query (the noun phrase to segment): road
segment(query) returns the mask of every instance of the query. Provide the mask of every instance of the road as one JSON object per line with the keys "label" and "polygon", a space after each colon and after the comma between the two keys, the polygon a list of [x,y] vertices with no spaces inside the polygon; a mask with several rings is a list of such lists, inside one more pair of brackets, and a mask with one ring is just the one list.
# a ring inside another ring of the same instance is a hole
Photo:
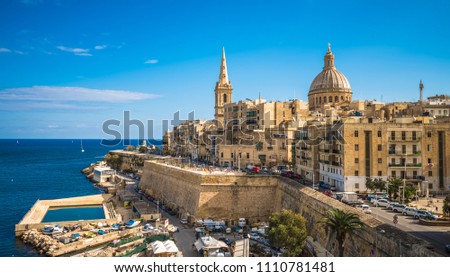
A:
{"label": "road", "polygon": [[[375,207],[371,206],[372,216],[384,223],[392,225],[410,234],[427,241],[434,247],[434,251],[444,256],[450,256],[450,254],[446,253],[444,247],[446,244],[450,244],[450,227],[430,226],[420,225],[418,220],[414,220],[412,216],[405,216],[398,213],[392,212],[391,210],[387,210],[383,207]],[[393,223],[393,216],[398,214],[398,223],[396,224]]]}

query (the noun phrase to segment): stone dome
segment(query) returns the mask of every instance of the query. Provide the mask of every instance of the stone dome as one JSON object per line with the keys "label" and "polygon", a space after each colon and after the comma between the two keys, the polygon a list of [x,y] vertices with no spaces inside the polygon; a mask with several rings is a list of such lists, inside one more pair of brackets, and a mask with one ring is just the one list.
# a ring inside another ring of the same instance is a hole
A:
{"label": "stone dome", "polygon": [[330,49],[330,45],[328,45],[328,50],[324,57],[324,65],[323,69],[314,79],[311,84],[308,96],[309,109],[313,111],[320,109],[326,105],[330,105],[339,106],[345,103],[348,103],[352,101],[352,92],[349,81],[342,73],[338,71],[334,65],[334,56]]}
{"label": "stone dome", "polygon": [[311,85],[309,91],[310,93],[331,92],[351,92],[350,84],[348,80],[342,73],[335,69],[328,69],[324,70],[316,76]]}
{"label": "stone dome", "polygon": [[351,93],[351,89],[350,84],[348,80],[345,75],[340,72],[335,68],[334,63],[334,56],[332,53],[330,48],[328,48],[328,51],[325,56],[324,60],[325,64],[322,71],[316,76],[311,84],[310,88],[309,93],[332,92],[347,92]]}

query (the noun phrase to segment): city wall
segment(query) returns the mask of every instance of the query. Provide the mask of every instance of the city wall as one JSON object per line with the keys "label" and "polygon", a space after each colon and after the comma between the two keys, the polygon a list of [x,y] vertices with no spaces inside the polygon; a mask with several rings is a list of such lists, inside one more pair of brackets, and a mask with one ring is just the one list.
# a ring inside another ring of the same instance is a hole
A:
{"label": "city wall", "polygon": [[276,176],[246,175],[217,175],[206,172],[195,172],[164,164],[149,161],[145,163],[141,184],[141,188],[162,201],[183,216],[191,216],[198,219],[207,217],[219,220],[224,220],[229,224],[236,224],[238,219],[242,217],[247,219],[251,223],[261,221],[266,221],[271,213],[284,209],[290,209],[303,215],[307,221],[308,234],[335,255],[339,252],[334,238],[330,238],[321,222],[326,212],[334,207],[358,213],[364,224],[363,230],[345,242],[345,256],[436,256],[425,247],[426,242],[395,228],[338,201],[289,179]]}

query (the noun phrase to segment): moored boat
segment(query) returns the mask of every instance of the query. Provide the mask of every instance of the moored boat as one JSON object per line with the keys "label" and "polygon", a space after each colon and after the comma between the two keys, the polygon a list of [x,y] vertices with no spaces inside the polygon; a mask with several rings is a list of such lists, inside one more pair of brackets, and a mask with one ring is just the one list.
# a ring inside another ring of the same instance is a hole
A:
{"label": "moored boat", "polygon": [[141,221],[136,221],[132,219],[131,219],[123,224],[126,226],[124,227],[129,228],[133,228],[139,225]]}

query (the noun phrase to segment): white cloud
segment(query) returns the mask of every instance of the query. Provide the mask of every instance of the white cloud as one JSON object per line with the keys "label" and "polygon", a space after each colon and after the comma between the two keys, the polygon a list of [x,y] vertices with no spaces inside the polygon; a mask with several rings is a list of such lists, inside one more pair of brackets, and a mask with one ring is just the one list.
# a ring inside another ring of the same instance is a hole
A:
{"label": "white cloud", "polygon": [[0,52],[8,53],[13,51],[9,50],[11,49],[6,48],[0,48]]}
{"label": "white cloud", "polygon": [[146,64],[155,64],[159,62],[157,59],[150,59],[144,62]]}
{"label": "white cloud", "polygon": [[33,101],[68,102],[92,102],[115,103],[125,103],[155,98],[160,96],[159,95],[146,93],[120,90],[107,90],[78,87],[66,87],[44,86],[32,86],[34,87],[16,88],[9,88],[0,90],[0,100],[11,101]]}
{"label": "white cloud", "polygon": [[102,50],[108,47],[106,46],[108,45],[97,45],[93,48],[95,48],[95,50]]}
{"label": "white cloud", "polygon": [[78,56],[91,56],[93,55],[88,52],[90,51],[89,49],[79,48],[74,48],[62,46],[57,46],[56,48],[62,51],[72,53]]}

